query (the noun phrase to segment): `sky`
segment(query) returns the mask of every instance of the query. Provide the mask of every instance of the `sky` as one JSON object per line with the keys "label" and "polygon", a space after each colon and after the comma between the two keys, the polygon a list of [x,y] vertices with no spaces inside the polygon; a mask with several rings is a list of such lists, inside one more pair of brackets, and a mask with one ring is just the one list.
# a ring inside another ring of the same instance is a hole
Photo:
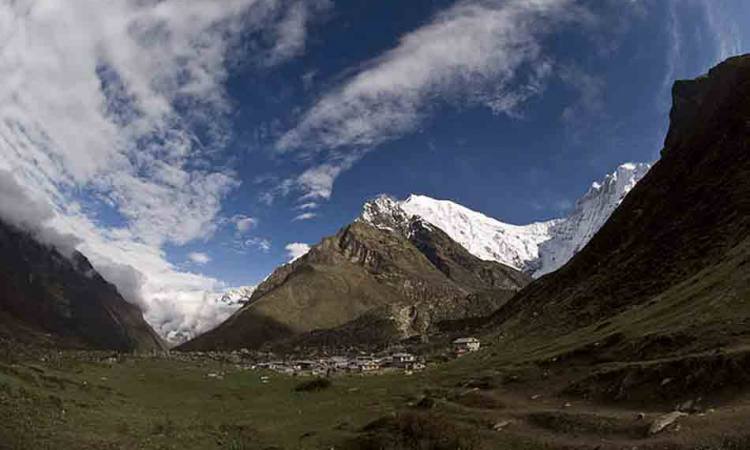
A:
{"label": "sky", "polygon": [[235,310],[217,299],[228,287],[259,284],[275,267],[305,253],[308,247],[356,218],[364,202],[382,192],[401,199],[411,192],[451,200],[509,223],[523,224],[565,215],[592,183],[626,161],[655,162],[667,128],[672,80],[698,76],[728,56],[750,51],[750,3],[745,0],[216,0],[110,0],[0,0],[0,217],[66,252],[82,251],[161,334],[174,342],[214,327]]}

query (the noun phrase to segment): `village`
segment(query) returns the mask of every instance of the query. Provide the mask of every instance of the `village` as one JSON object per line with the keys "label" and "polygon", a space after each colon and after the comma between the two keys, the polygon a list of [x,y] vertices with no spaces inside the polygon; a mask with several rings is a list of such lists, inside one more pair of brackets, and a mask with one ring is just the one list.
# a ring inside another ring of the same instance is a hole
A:
{"label": "village", "polygon": [[[206,358],[233,364],[236,369],[258,371],[266,370],[289,376],[312,377],[329,377],[354,374],[371,375],[399,372],[409,375],[426,369],[429,363],[424,356],[414,354],[398,347],[393,350],[386,350],[375,353],[368,353],[354,350],[335,355],[328,354],[300,357],[285,357],[271,353],[253,352],[245,349],[229,353],[219,352],[201,352],[185,353],[171,352],[170,358],[191,360]],[[455,358],[478,351],[481,345],[478,339],[471,337],[454,339],[448,353]],[[224,374],[212,372],[207,375],[208,378],[222,378]]]}
{"label": "village", "polygon": [[[333,356],[325,356],[317,358],[266,361],[255,364],[250,368],[256,370],[269,370],[292,376],[312,376],[327,377],[345,374],[375,374],[400,371],[408,375],[418,371],[424,370],[427,366],[424,358],[404,351],[389,352],[387,351],[376,354],[356,354]],[[480,350],[480,341],[472,337],[455,339],[452,344],[452,353],[457,357]]]}

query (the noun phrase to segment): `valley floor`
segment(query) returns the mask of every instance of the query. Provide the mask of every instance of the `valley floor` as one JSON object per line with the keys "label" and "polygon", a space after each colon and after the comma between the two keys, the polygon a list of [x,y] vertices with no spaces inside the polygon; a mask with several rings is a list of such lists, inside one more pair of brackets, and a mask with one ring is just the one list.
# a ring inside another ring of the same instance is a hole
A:
{"label": "valley floor", "polygon": [[750,449],[750,432],[741,425],[750,421],[750,397],[739,393],[723,399],[699,400],[682,408],[688,413],[660,434],[650,435],[648,430],[659,417],[675,408],[657,400],[649,407],[632,404],[593,402],[580,395],[562,395],[560,390],[582,375],[574,369],[560,371],[536,365],[486,372],[473,371],[473,357],[413,375],[345,376],[332,378],[330,386],[301,386],[312,378],[289,377],[275,373],[239,369],[234,365],[208,359],[189,362],[167,357],[143,357],[90,352],[35,353],[22,356],[8,350],[0,360],[0,449],[485,449]]}

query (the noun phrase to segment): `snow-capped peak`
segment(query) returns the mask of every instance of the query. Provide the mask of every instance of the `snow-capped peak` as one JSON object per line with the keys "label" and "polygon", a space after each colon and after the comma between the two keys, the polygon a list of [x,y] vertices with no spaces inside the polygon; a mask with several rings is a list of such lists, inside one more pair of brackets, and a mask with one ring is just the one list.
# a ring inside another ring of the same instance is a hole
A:
{"label": "snow-capped peak", "polygon": [[401,208],[409,214],[418,216],[438,227],[473,254],[481,259],[496,261],[521,269],[525,266],[526,262],[538,258],[538,245],[549,239],[548,230],[552,222],[535,223],[523,226],[507,224],[453,202],[445,200],[437,200],[421,195],[411,195],[401,203]]}
{"label": "snow-capped peak", "polygon": [[561,267],[588,243],[606,222],[625,197],[646,174],[651,166],[645,163],[628,163],[620,165],[615,172],[606,176],[602,181],[593,184],[587,193],[577,201],[575,210],[567,217],[550,228],[551,239],[541,245],[539,260],[531,263],[530,267],[534,276],[538,277],[556,270]]}
{"label": "snow-capped peak", "polygon": [[405,225],[409,222],[411,216],[402,209],[402,203],[386,195],[381,195],[369,201],[364,205],[362,214],[358,220],[362,221],[381,229],[392,231],[402,230]]}
{"label": "snow-capped peak", "polygon": [[219,299],[219,302],[231,306],[242,306],[249,303],[251,297],[257,286],[252,286],[244,286],[227,289]]}
{"label": "snow-capped peak", "polygon": [[481,259],[496,261],[527,272],[537,277],[558,269],[577,253],[592,238],[635,185],[651,169],[649,164],[626,163],[600,181],[594,182],[588,192],[577,202],[574,210],[568,217],[524,225],[514,225],[505,223],[448,200],[438,200],[422,195],[410,195],[405,201],[397,201],[387,196],[381,196],[367,203],[359,220],[387,230],[402,231],[403,225],[417,217],[441,229],[470,252]]}

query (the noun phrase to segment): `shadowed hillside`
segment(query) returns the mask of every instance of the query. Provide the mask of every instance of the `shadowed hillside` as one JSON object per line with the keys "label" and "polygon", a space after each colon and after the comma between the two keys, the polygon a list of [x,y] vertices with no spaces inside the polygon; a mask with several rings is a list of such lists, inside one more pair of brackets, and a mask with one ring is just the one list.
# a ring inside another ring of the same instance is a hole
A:
{"label": "shadowed hillside", "polygon": [[[546,360],[596,363],[639,361],[696,355],[706,351],[737,351],[750,343],[750,146],[750,55],[730,59],[695,81],[682,81],[675,83],[671,126],[660,160],[630,194],[593,240],[566,266],[526,288],[491,317],[493,339],[500,343],[494,353],[498,360]],[[726,371],[737,362],[730,357],[714,362],[716,381],[711,388],[725,387],[731,383],[750,381],[749,377],[732,378]],[[703,388],[706,374],[683,369],[674,368],[672,375],[693,377],[681,387]],[[666,369],[647,382],[657,383],[671,375]],[[625,367],[622,377],[633,373]]]}
{"label": "shadowed hillside", "polygon": [[76,252],[69,258],[62,255],[55,248],[42,244],[26,233],[0,222],[0,337],[11,340],[88,348],[128,351],[133,350],[155,350],[164,348],[162,341],[145,321],[140,310],[123,299],[114,286],[103,279],[82,254]]}

